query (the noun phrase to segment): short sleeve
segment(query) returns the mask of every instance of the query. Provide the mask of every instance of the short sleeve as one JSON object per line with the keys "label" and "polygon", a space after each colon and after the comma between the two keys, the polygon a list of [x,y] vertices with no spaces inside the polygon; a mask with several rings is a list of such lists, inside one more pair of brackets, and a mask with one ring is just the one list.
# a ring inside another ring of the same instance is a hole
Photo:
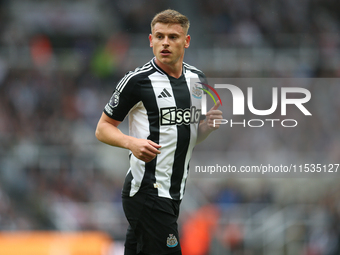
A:
{"label": "short sleeve", "polygon": [[123,121],[126,116],[129,112],[132,107],[139,101],[138,94],[138,80],[134,79],[128,79],[128,73],[117,83],[109,101],[106,105],[104,109],[104,113],[111,118],[119,121]]}

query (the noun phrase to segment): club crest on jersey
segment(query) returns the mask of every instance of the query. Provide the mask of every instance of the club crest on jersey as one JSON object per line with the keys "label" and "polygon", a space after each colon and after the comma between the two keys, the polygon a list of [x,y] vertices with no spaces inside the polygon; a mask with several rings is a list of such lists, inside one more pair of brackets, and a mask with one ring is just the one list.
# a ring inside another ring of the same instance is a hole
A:
{"label": "club crest on jersey", "polygon": [[201,87],[198,87],[197,82],[196,85],[195,83],[193,87],[192,85],[192,96],[198,99],[201,99],[202,97],[203,92]]}
{"label": "club crest on jersey", "polygon": [[177,238],[172,234],[169,234],[169,237],[167,239],[167,246],[171,248],[176,247],[178,244]]}
{"label": "club crest on jersey", "polygon": [[115,107],[117,106],[119,102],[120,92],[119,93],[116,89],[112,95],[112,96],[109,102],[109,105],[114,108]]}

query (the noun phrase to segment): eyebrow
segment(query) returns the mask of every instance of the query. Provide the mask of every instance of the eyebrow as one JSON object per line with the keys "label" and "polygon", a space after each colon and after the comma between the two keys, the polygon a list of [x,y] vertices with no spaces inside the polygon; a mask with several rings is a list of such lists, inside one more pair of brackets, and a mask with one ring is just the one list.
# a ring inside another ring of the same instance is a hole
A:
{"label": "eyebrow", "polygon": [[[180,36],[180,33],[170,33],[166,35],[170,36],[172,35],[179,36]],[[159,32],[155,32],[155,35],[165,35],[166,33]]]}

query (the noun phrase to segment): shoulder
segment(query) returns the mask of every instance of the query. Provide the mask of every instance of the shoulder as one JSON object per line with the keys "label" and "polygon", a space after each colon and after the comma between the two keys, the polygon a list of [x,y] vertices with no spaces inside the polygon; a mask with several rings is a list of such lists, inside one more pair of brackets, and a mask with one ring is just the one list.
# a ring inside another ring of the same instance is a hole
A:
{"label": "shoulder", "polygon": [[136,68],[135,70],[127,72],[124,76],[118,83],[116,87],[116,90],[120,92],[126,87],[133,86],[137,84],[139,82],[143,80],[148,77],[151,73],[155,72],[155,68],[154,67],[151,63],[151,61],[150,61],[142,66]]}
{"label": "shoulder", "polygon": [[205,74],[203,73],[204,72],[194,66],[188,64],[184,62],[183,61],[183,65],[185,69],[185,71],[189,71],[199,75],[200,76],[206,77],[205,76]]}

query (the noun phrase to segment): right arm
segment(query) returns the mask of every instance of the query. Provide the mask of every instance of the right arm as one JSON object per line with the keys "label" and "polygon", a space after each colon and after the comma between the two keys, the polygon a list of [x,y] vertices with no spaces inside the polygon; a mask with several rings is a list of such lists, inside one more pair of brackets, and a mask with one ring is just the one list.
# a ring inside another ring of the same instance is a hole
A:
{"label": "right arm", "polygon": [[97,139],[102,142],[112,146],[128,149],[132,152],[134,156],[143,161],[147,163],[154,159],[160,152],[158,149],[162,146],[157,144],[150,140],[144,139],[139,139],[122,133],[118,127],[121,122],[113,119],[108,116],[103,112],[97,126],[95,134]]}

